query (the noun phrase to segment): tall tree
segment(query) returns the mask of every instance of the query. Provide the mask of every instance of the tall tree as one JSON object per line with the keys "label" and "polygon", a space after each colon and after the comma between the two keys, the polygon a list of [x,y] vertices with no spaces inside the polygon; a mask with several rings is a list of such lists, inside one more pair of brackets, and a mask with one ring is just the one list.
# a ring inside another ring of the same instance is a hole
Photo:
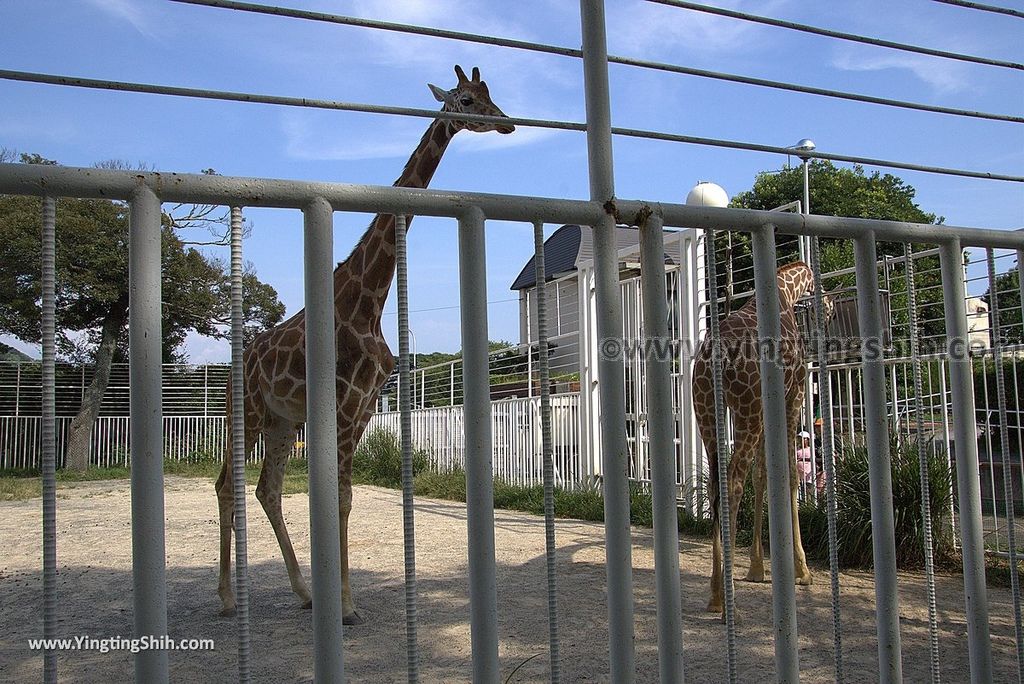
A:
{"label": "tall tree", "polygon": [[[875,172],[867,174],[861,166],[839,167],[826,160],[811,160],[809,168],[810,213],[822,215],[941,225],[945,218],[923,210],[915,202],[916,191],[912,186],[894,175]],[[801,199],[803,195],[803,170],[798,166],[759,173],[751,189],[735,195],[729,206],[762,210],[771,210]],[[922,334],[928,341],[944,334],[941,288],[929,287],[938,283],[938,257],[916,259],[919,316],[922,320]],[[728,257],[725,235],[716,239],[716,252],[731,263],[738,291],[752,288],[752,259],[749,235],[732,235]],[[822,272],[833,272],[854,266],[852,243],[848,240],[821,239]],[[898,345],[906,338],[906,282],[899,268],[899,278],[891,284],[890,301],[893,312],[894,336]],[[796,238],[780,236],[778,248],[780,258],[795,259],[798,253]],[[903,244],[880,242],[878,246],[879,257],[903,256]],[[853,274],[833,279],[826,287],[853,286]],[[726,274],[720,269],[719,284],[720,296],[724,296]],[[918,244],[913,251],[925,249]]]}
{"label": "tall tree", "polygon": [[[69,468],[87,469],[93,427],[109,382],[112,363],[127,357],[128,287],[128,207],[120,202],[90,199],[60,199],[57,204],[56,261],[56,306],[58,350],[62,357],[94,364],[94,374],[68,432],[67,461]],[[173,218],[165,215],[162,227],[162,293],[163,355],[165,363],[184,360],[181,347],[189,331],[213,337],[226,337],[224,325],[229,319],[229,274],[223,263],[185,245],[175,232]],[[41,201],[36,197],[0,196],[0,331],[30,343],[40,341],[40,263]],[[243,300],[248,338],[283,319],[284,307],[272,286],[262,283],[250,269],[243,279]],[[34,155],[21,155],[24,163],[53,163]]]}

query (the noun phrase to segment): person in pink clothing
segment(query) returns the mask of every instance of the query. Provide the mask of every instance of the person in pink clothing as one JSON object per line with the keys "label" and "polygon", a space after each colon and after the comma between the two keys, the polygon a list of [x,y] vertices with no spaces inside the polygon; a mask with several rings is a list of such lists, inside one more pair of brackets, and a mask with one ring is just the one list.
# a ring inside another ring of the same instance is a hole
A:
{"label": "person in pink clothing", "polygon": [[802,431],[798,434],[800,446],[796,449],[796,455],[797,471],[799,475],[801,484],[800,490],[802,495],[806,497],[807,484],[813,482],[814,478],[812,474],[812,452],[810,444],[810,434],[806,431]]}

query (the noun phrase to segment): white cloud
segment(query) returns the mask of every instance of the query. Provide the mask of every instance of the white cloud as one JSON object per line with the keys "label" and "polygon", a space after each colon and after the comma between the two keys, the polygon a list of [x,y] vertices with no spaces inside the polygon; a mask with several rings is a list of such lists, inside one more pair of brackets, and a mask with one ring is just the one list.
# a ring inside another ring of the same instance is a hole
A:
{"label": "white cloud", "polygon": [[970,82],[965,65],[923,55],[899,52],[890,52],[866,56],[862,52],[851,49],[842,49],[832,61],[833,67],[848,71],[879,71],[893,69],[907,70],[940,93],[952,93],[963,92],[969,88]]}
{"label": "white cloud", "polygon": [[[758,24],[700,12],[642,2],[638,3],[615,3],[610,6],[607,19],[608,27],[617,27],[609,32],[610,51],[624,56],[645,57],[682,52],[691,55],[749,52],[761,44],[760,34],[770,35],[771,29]],[[715,4],[731,9],[769,16],[780,16],[782,7],[789,4],[791,0],[736,0]]]}
{"label": "white cloud", "polygon": [[92,5],[116,18],[127,22],[141,34],[149,38],[157,38],[155,27],[157,23],[151,14],[143,10],[143,2],[139,0],[88,0]]}

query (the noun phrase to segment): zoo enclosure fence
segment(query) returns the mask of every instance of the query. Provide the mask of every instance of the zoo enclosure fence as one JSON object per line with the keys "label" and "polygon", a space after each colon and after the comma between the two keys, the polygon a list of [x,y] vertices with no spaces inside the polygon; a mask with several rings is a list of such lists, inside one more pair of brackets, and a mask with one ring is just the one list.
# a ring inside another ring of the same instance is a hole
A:
{"label": "zoo enclosure fence", "polygon": [[[459,220],[462,287],[467,484],[470,531],[470,600],[474,681],[496,681],[498,657],[494,581],[490,406],[486,367],[486,304],[482,255],[485,220],[589,224],[595,231],[594,315],[601,340],[618,336],[621,323],[613,233],[616,218],[605,211],[610,201],[623,220],[641,224],[645,271],[660,277],[644,279],[652,325],[663,323],[663,225],[748,233],[751,237],[761,338],[778,339],[778,302],[774,300],[777,233],[848,239],[855,245],[860,328],[865,339],[883,338],[876,262],[880,240],[939,245],[947,334],[954,342],[968,339],[961,251],[966,245],[1024,250],[1023,236],[996,231],[762,213],[615,199],[611,170],[611,133],[603,2],[581,1],[583,50],[556,53],[583,58],[588,123],[554,126],[587,131],[591,179],[590,202],[250,179],[0,166],[0,192],[44,196],[44,273],[52,274],[53,196],[111,197],[131,204],[131,313],[133,492],[133,514],[136,631],[141,634],[166,634],[163,547],[162,450],[160,406],[159,223],[161,201],[197,202],[230,206],[270,206],[302,210],[306,236],[309,385],[309,435],[313,563],[315,672],[321,681],[344,679],[337,579],[337,492],[333,482],[335,424],[332,374],[332,310],[322,293],[330,291],[332,210],[448,216]],[[625,418],[623,359],[601,358],[591,370],[600,378],[601,444],[605,475],[610,675],[614,681],[631,681],[634,669]],[[991,681],[992,662],[983,567],[974,402],[969,358],[950,353],[949,379],[962,514],[967,627],[972,680]],[[787,438],[782,405],[782,368],[768,358],[761,365],[769,468],[769,516],[775,559],[772,576],[777,679],[789,681],[799,678],[793,567],[786,557],[793,543],[785,521]],[[675,522],[675,483],[662,458],[653,460],[658,587],[659,658],[663,681],[681,681],[683,657],[678,609],[678,544]],[[893,682],[901,678],[898,606],[893,556],[892,511],[880,504],[873,519],[880,679]],[[884,502],[890,493],[885,470],[888,460],[886,375],[882,359],[862,360],[865,440],[872,466],[872,501]],[[672,450],[670,368],[648,360],[649,415],[659,421],[650,431],[654,453]],[[53,568],[53,401],[44,401],[44,568]],[[53,354],[52,280],[44,279],[44,387],[52,390]],[[146,653],[136,657],[136,681],[167,681],[166,654]],[[784,148],[615,129],[618,134],[784,153]],[[89,87],[114,88],[111,83],[3,71],[0,77]],[[162,88],[165,94],[246,99],[236,95]],[[54,614],[52,575],[44,570],[46,617]],[[971,173],[886,161],[890,166],[964,175]],[[243,10],[247,3],[189,0],[193,3]],[[974,172],[974,176],[1020,182],[1019,177]],[[434,117],[437,113],[406,110],[400,113]],[[283,97],[250,100],[290,104]],[[853,158],[813,154],[848,162]],[[695,3],[667,2],[683,8]]]}

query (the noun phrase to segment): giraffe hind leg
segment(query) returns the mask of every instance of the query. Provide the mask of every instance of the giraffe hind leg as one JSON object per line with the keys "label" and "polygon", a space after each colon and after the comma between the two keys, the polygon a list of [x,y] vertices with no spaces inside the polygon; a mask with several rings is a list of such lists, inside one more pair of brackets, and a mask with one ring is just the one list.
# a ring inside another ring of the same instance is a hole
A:
{"label": "giraffe hind leg", "polygon": [[284,475],[289,451],[288,447],[294,438],[295,430],[291,425],[277,427],[265,435],[266,454],[257,487],[256,494],[269,520],[277,538],[287,570],[292,590],[299,598],[304,608],[312,608],[311,594],[303,577],[288,533],[282,510],[282,492]]}
{"label": "giraffe hind leg", "polygon": [[754,455],[755,462],[752,467],[752,485],[754,489],[754,501],[752,539],[750,550],[750,565],[745,580],[751,582],[765,582],[765,575],[764,556],[762,542],[762,536],[764,505],[764,499],[767,482],[763,435]]}

